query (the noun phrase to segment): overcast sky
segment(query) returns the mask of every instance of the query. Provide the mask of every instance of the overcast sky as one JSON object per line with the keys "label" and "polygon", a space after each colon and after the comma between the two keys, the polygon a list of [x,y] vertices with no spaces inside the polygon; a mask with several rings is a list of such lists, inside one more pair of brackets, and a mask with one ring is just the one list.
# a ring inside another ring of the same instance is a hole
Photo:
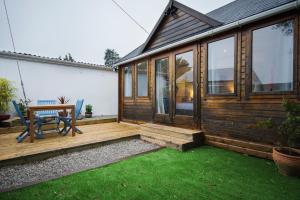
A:
{"label": "overcast sky", "polygon": [[[145,41],[148,35],[129,18],[110,0],[10,0],[6,0],[17,52],[27,53],[51,57],[58,57],[70,52],[77,61],[103,64],[104,52],[106,48],[113,48],[117,50],[122,57]],[[119,4],[133,16],[136,20],[150,32],[159,18],[168,2],[168,0],[116,0]],[[201,12],[206,13],[232,1],[233,0],[180,0],[178,1]],[[0,0],[0,50],[13,50],[3,4],[3,0]]]}

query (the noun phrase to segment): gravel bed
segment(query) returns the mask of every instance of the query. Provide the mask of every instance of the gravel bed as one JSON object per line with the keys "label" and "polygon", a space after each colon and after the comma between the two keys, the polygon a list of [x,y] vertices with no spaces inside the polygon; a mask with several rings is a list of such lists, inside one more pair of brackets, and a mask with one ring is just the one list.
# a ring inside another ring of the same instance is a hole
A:
{"label": "gravel bed", "polygon": [[20,165],[11,165],[0,168],[0,190],[1,192],[23,187],[56,178],[77,172],[102,166],[115,162],[130,156],[154,150],[159,148],[159,146],[136,139],[123,141],[85,150],[65,154],[46,159],[46,160],[32,162]]}

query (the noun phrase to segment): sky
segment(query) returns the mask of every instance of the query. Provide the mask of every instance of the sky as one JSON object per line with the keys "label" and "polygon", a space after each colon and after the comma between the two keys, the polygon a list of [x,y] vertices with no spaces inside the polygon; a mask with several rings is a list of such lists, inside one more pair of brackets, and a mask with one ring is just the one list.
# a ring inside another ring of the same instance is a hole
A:
{"label": "sky", "polygon": [[[11,24],[17,52],[26,53],[50,57],[56,57],[63,56],[67,53],[71,53],[74,59],[77,61],[100,64],[104,64],[104,51],[108,48],[114,49],[119,53],[121,57],[127,54],[141,44],[147,39],[148,35],[127,16],[110,0],[10,0],[6,0],[7,7]],[[169,0],[115,0],[143,26],[150,33],[167,4]],[[205,14],[208,12],[233,1],[231,0],[177,0],[188,6]],[[4,8],[3,0],[0,0],[0,50],[6,50],[13,51],[13,49]]]}

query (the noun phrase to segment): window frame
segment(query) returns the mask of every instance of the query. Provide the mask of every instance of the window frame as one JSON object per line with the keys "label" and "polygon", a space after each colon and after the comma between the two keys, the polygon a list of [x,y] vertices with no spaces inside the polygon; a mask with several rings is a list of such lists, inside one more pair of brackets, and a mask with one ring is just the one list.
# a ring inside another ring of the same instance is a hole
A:
{"label": "window frame", "polygon": [[[135,95],[136,99],[149,99],[150,97],[150,86],[149,82],[151,77],[150,76],[149,69],[150,71],[149,60],[147,59],[142,59],[144,60],[140,60],[136,62],[135,63],[135,84],[136,82],[135,87]],[[147,95],[145,96],[138,96],[138,64],[142,63],[145,62],[146,62],[147,66]]]}
{"label": "window frame", "polygon": [[[246,69],[248,76],[246,83],[246,90],[245,88],[247,98],[282,98],[283,96],[288,97],[294,98],[299,94],[298,90],[299,86],[299,82],[297,80],[298,73],[299,73],[297,68],[298,64],[297,58],[298,52],[298,48],[297,44],[298,38],[298,21],[296,15],[291,15],[293,16],[282,17],[276,20],[270,21],[263,23],[260,24],[249,29],[247,34],[248,36],[248,40],[247,44],[248,48],[248,53],[246,54],[248,57],[248,68],[246,65]],[[292,21],[293,25],[293,32],[294,30],[293,37],[293,81],[293,90],[291,91],[282,91],[260,92],[253,92],[252,89],[252,76],[253,62],[252,64],[253,58],[253,32],[260,29],[275,25],[281,23],[285,22],[287,21]]]}
{"label": "window frame", "polygon": [[[174,117],[185,117],[190,118],[190,117],[194,118],[196,115],[198,107],[197,108],[198,95],[198,91],[197,93],[198,88],[197,71],[198,73],[197,65],[198,67],[197,60],[197,46],[193,45],[191,46],[189,46],[181,48],[173,52],[172,58],[174,63],[172,75],[173,77],[172,86],[173,94],[172,99],[174,99],[173,106]],[[193,56],[193,67],[192,65],[193,71],[193,114],[191,115],[181,115],[176,113],[176,68],[176,56],[182,54],[186,53],[190,52],[191,52]]]}
{"label": "window frame", "polygon": [[[236,33],[229,34],[209,40],[205,43],[205,49],[206,47],[205,54],[205,71],[204,90],[204,98],[207,99],[214,99],[218,98],[222,99],[227,98],[232,98],[234,99],[238,97],[239,95],[238,73],[238,53],[239,49],[238,45],[239,41],[238,37],[238,33],[234,32]],[[208,45],[211,43],[217,42],[225,39],[232,38],[233,36],[234,40],[234,87],[234,91],[233,93],[223,94],[212,94],[208,93],[208,64],[209,50]]]}
{"label": "window frame", "polygon": [[[134,100],[134,77],[135,69],[134,71],[135,65],[136,64],[131,63],[133,64],[129,64],[125,65],[122,69],[124,70],[122,70],[123,84],[123,98],[126,100]],[[130,66],[132,71],[131,73],[131,77],[132,81],[131,83],[131,87],[132,93],[131,91],[131,96],[125,96],[125,68],[128,67]]]}

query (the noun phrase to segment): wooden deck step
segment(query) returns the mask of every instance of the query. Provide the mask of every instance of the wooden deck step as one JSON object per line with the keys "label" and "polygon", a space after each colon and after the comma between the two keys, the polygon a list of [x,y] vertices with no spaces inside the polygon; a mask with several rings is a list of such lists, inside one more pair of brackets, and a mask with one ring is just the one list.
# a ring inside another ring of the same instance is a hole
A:
{"label": "wooden deck step", "polygon": [[203,135],[202,131],[198,130],[192,130],[180,128],[154,124],[145,123],[140,125],[140,131],[141,139],[145,140],[149,142],[155,143],[162,146],[166,146],[174,148],[183,151],[185,151],[191,148],[201,145],[203,142]]}
{"label": "wooden deck step", "polygon": [[141,129],[141,130],[159,134],[187,140],[197,142],[197,141],[201,141],[203,138],[203,132],[200,130],[193,130],[175,127],[168,126],[156,124],[145,123],[140,125]]}
{"label": "wooden deck step", "polygon": [[273,146],[270,145],[257,143],[245,141],[234,139],[216,136],[209,135],[205,135],[205,140],[206,144],[233,151],[249,155],[272,160],[272,150]]}
{"label": "wooden deck step", "polygon": [[161,146],[167,146],[181,151],[185,151],[194,146],[195,146],[193,142],[191,141],[178,138],[170,137],[159,134],[143,131],[141,131],[141,139],[143,139],[143,140],[157,144]]}

